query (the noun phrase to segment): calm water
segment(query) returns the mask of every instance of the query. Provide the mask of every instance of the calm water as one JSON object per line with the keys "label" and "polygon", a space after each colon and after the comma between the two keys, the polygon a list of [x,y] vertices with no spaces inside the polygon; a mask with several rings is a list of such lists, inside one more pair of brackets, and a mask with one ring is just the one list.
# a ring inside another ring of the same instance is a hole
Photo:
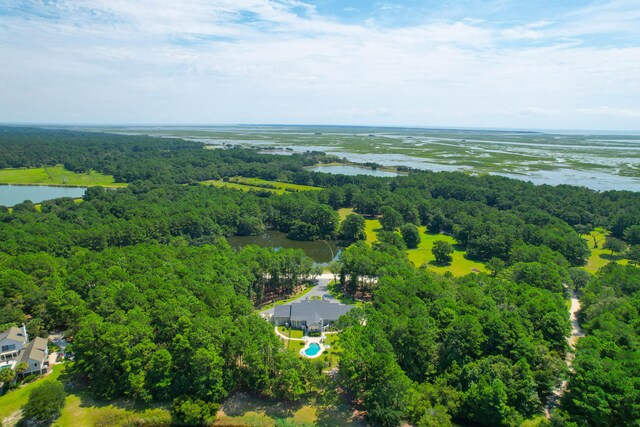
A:
{"label": "calm water", "polygon": [[56,198],[67,197],[78,198],[83,196],[86,188],[82,187],[64,187],[42,186],[27,186],[5,185],[0,185],[0,205],[9,206],[13,206],[26,200],[29,200],[35,203],[39,203],[43,201]]}
{"label": "calm water", "polygon": [[327,166],[318,166],[307,169],[314,172],[321,172],[333,174],[340,174],[353,176],[356,175],[367,175],[379,177],[394,177],[398,175],[398,173],[380,170],[374,170],[367,168],[345,165],[329,165]]}
{"label": "calm water", "polygon": [[267,247],[291,249],[302,249],[306,255],[313,259],[317,263],[328,263],[339,254],[340,250],[335,241],[296,241],[288,239],[285,233],[273,230],[267,230],[264,234],[257,236],[235,236],[227,238],[230,245],[235,249],[240,249],[248,245],[254,244],[263,247]]}

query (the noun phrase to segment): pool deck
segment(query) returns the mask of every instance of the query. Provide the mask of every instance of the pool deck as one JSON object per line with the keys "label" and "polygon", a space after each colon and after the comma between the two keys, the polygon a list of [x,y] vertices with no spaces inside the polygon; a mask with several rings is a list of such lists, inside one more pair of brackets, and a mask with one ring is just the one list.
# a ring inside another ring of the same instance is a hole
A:
{"label": "pool deck", "polygon": [[[324,345],[321,341],[326,338],[323,334],[321,337],[304,337],[305,345],[300,351],[300,354],[303,356],[311,359],[316,358],[323,354],[326,349]],[[316,343],[319,345],[320,349],[315,355],[311,356],[307,355],[305,352],[310,346],[312,343]]]}

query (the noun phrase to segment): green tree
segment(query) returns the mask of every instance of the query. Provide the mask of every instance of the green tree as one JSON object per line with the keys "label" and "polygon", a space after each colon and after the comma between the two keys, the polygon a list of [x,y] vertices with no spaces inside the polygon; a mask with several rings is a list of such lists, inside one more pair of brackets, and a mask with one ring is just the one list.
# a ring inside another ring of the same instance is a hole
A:
{"label": "green tree", "polygon": [[14,380],[14,379],[16,375],[15,371],[8,367],[4,367],[6,368],[0,369],[0,383],[8,383]]}
{"label": "green tree", "polygon": [[633,245],[628,251],[626,256],[629,261],[629,263],[636,265],[640,265],[640,245]]}
{"label": "green tree", "polygon": [[506,268],[506,264],[503,260],[499,258],[493,257],[487,262],[485,266],[488,271],[490,272],[492,277],[495,277],[502,271]]}
{"label": "green tree", "polygon": [[27,362],[21,362],[15,365],[15,372],[18,374],[20,374],[24,372],[28,369],[29,366]]}
{"label": "green tree", "polygon": [[626,246],[625,242],[617,238],[608,236],[606,239],[606,241],[602,248],[609,250],[610,250],[612,255],[615,253],[619,253],[623,252],[626,248]]}
{"label": "green tree", "polygon": [[392,207],[388,206],[383,206],[380,210],[382,217],[380,218],[380,222],[384,230],[389,231],[394,231],[403,224],[403,219],[401,214],[397,210]]}
{"label": "green tree", "polygon": [[363,240],[366,238],[365,229],[365,219],[361,215],[355,214],[349,214],[342,223],[340,229],[340,237],[348,242],[353,242],[359,240]]}
{"label": "green tree", "polygon": [[24,418],[39,424],[49,424],[59,416],[63,407],[66,394],[64,390],[64,386],[58,381],[45,380],[38,386],[31,391],[27,403],[22,407]]}
{"label": "green tree", "polygon": [[400,227],[400,231],[407,247],[407,248],[412,249],[417,248],[420,243],[421,237],[420,239],[420,234],[418,228],[414,224],[410,223],[406,223]]}
{"label": "green tree", "polygon": [[451,262],[452,258],[451,254],[453,254],[454,250],[451,244],[442,240],[438,240],[434,242],[432,249],[432,254],[434,255],[435,259],[438,264],[447,264]]}
{"label": "green tree", "polygon": [[632,245],[636,245],[640,244],[640,225],[634,225],[625,229],[623,233],[624,240],[629,244]]}

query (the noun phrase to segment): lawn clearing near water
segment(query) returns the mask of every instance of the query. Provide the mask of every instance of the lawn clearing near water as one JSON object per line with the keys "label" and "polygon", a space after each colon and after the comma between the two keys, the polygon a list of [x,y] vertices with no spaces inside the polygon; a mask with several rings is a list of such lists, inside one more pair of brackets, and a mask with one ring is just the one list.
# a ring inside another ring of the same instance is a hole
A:
{"label": "lawn clearing near water", "polygon": [[215,186],[221,188],[226,188],[244,191],[269,192],[275,194],[282,195],[288,192],[308,191],[315,190],[320,190],[323,188],[275,181],[270,181],[257,178],[233,177],[227,181],[217,180],[212,180],[202,181],[201,184]]}
{"label": "lawn clearing near water", "polygon": [[89,173],[75,173],[67,170],[61,165],[38,168],[0,169],[0,184],[27,185],[41,185],[64,186],[89,187],[92,186],[115,187],[125,187],[126,183],[115,183],[113,176],[103,174],[93,171]]}

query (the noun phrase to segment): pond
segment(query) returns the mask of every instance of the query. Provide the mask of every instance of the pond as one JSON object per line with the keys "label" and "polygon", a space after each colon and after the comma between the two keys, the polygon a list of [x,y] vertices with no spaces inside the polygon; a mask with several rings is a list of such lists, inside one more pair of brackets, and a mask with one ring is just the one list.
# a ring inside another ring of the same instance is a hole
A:
{"label": "pond", "polygon": [[0,185],[0,205],[11,207],[28,199],[34,203],[38,203],[47,200],[64,197],[80,198],[84,195],[86,188],[82,187],[68,187],[46,186],[7,185]]}
{"label": "pond", "polygon": [[302,249],[306,255],[313,259],[317,263],[328,263],[335,259],[341,251],[336,242],[324,240],[318,241],[295,241],[287,238],[285,233],[274,230],[267,230],[262,235],[254,236],[233,236],[227,238],[228,242],[234,249],[238,250],[248,245],[254,244],[262,247],[266,247],[292,249]]}
{"label": "pond", "polygon": [[346,165],[326,165],[322,166],[317,166],[307,169],[314,172],[321,172],[333,174],[340,174],[353,176],[356,175],[367,175],[379,177],[394,177],[398,175],[398,173],[381,170],[374,170],[370,168]]}

